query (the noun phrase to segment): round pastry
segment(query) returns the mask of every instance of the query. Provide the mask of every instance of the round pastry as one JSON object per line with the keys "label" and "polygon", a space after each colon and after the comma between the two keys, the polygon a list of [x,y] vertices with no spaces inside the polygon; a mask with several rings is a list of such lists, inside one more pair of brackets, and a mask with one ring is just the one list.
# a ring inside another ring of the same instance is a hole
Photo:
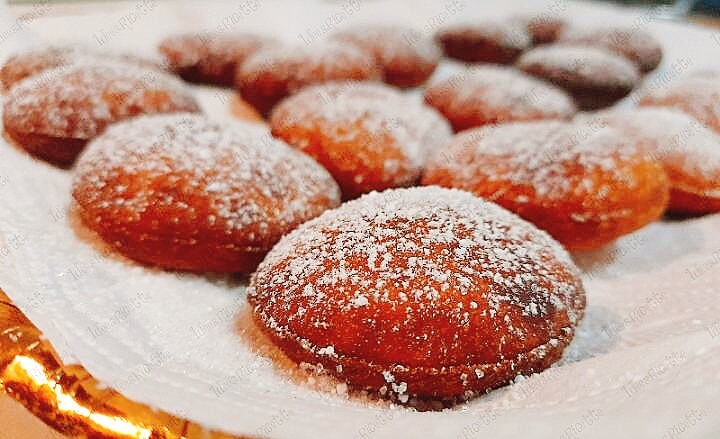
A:
{"label": "round pastry", "polygon": [[0,69],[0,82],[6,91],[16,83],[28,77],[47,70],[80,62],[104,62],[108,61],[128,63],[141,67],[163,69],[162,65],[156,61],[128,54],[98,51],[80,46],[49,46],[30,50],[10,57]]}
{"label": "round pastry", "polygon": [[249,273],[253,271],[270,248],[286,233],[305,221],[339,204],[339,189],[329,174],[313,160],[271,137],[267,130],[255,124],[237,122],[228,126],[212,123],[199,114],[183,114],[144,116],[113,125],[90,143],[78,163],[72,190],[81,220],[121,253],[140,262],[165,268],[205,272]]}
{"label": "round pastry", "polygon": [[654,70],[660,63],[662,59],[662,46],[653,36],[639,29],[622,27],[582,28],[578,27],[566,29],[559,37],[558,42],[576,45],[588,45],[605,48],[626,58],[635,63],[642,72],[648,72]]}
{"label": "round pastry", "polygon": [[561,89],[511,68],[495,66],[476,66],[467,69],[447,79],[429,86],[425,93],[425,101],[443,114],[457,131],[488,124],[545,119],[569,119],[577,110],[571,97]]}
{"label": "round pastry", "polygon": [[306,88],[279,104],[271,116],[270,125],[274,135],[313,157],[329,171],[341,187],[344,198],[349,199],[374,190],[380,191],[388,188],[413,185],[418,181],[427,155],[435,149],[445,144],[451,138],[452,132],[446,121],[432,109],[392,88],[379,83],[329,83]]}
{"label": "round pastry", "polygon": [[432,159],[423,178],[423,184],[465,189],[511,210],[547,232],[571,250],[598,248],[659,218],[667,206],[669,195],[668,179],[661,165],[618,132],[600,125],[543,121],[491,126],[467,131],[457,135],[447,148]]}
{"label": "round pastry", "polygon": [[14,86],[6,97],[3,114],[5,134],[15,143],[38,157],[59,165],[70,165],[88,141],[100,133],[108,124],[141,114],[201,111],[191,93],[175,78],[159,70],[147,69],[116,63],[101,64],[75,64],[47,71],[41,75],[30,77]]}
{"label": "round pastry", "polygon": [[634,65],[623,57],[600,48],[553,44],[540,46],[525,53],[517,60],[517,67],[530,74],[546,80],[568,91],[574,98],[581,110],[593,110],[609,106],[630,93],[640,80],[639,72]]}
{"label": "round pastry", "polygon": [[373,54],[382,71],[384,82],[403,88],[414,87],[421,85],[431,76],[442,56],[442,52],[436,42],[415,29],[383,25],[357,27],[339,32],[332,37],[336,40],[347,42]]}
{"label": "round pastry", "polygon": [[310,46],[288,46],[264,48],[248,58],[239,68],[236,75],[236,85],[242,97],[261,112],[264,116],[268,114],[276,103],[307,85],[337,80],[357,81],[382,79],[381,72],[372,55],[348,43],[336,42],[325,42]]}
{"label": "round pastry", "polygon": [[707,128],[694,118],[671,108],[647,107],[625,111],[604,112],[591,116],[593,121],[609,125],[619,130],[631,141],[646,149],[648,154],[662,163],[670,181],[670,203],[667,211],[682,215],[694,215],[720,212],[720,136]]}
{"label": "round pastry", "polygon": [[246,58],[265,45],[276,44],[276,41],[267,37],[251,34],[183,34],[169,37],[163,40],[159,46],[159,50],[164,56],[170,69],[187,81],[225,86],[233,86],[236,69]]}
{"label": "round pastry", "polygon": [[550,13],[538,13],[530,15],[520,16],[516,18],[526,26],[531,37],[532,43],[535,45],[546,44],[555,42],[567,25],[566,21],[561,16]]}
{"label": "round pastry", "polygon": [[707,75],[697,74],[671,83],[664,87],[656,88],[652,90],[640,99],[639,104],[643,106],[652,106],[671,107],[686,113],[695,118],[716,132],[720,132],[720,81]]}
{"label": "round pastry", "polygon": [[436,36],[436,40],[443,46],[444,53],[449,57],[468,62],[479,62],[505,64],[513,62],[520,54],[531,46],[532,42],[530,35],[525,25],[515,20],[492,21],[487,20],[468,24],[461,24],[452,26],[440,31]]}
{"label": "round pastry", "polygon": [[367,195],[321,215],[282,239],[259,266],[247,294],[257,322],[292,360],[317,365],[358,389],[366,389],[405,403],[411,398],[432,399],[464,399],[507,383],[518,375],[542,371],[560,358],[584,312],[585,294],[575,266],[561,246],[545,233],[498,206],[461,191],[430,187],[392,190]]}

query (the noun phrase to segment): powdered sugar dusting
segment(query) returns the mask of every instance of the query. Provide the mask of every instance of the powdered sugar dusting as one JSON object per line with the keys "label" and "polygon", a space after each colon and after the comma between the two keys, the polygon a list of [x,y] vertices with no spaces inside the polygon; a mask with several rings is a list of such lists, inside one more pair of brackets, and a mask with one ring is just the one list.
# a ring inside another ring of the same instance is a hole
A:
{"label": "powdered sugar dusting", "polygon": [[[378,83],[360,82],[339,83],[335,82],[306,88],[282,102],[273,113],[272,124],[300,126],[309,129],[323,123],[328,127],[324,134],[338,144],[352,140],[356,135],[363,146],[352,153],[362,162],[371,163],[368,153],[376,155],[389,145],[397,147],[412,165],[408,184],[417,178],[429,153],[442,146],[450,139],[452,132],[447,122],[433,109],[392,88]],[[397,166],[387,161],[383,170],[386,179],[392,178],[397,171]],[[364,132],[348,129],[359,123]]]}
{"label": "powdered sugar dusting", "polygon": [[[256,125],[238,122],[230,125],[211,123],[202,116],[193,114],[141,116],[127,122],[114,125],[90,144],[78,163],[75,185],[90,188],[82,194],[87,205],[102,209],[111,209],[115,216],[138,222],[151,205],[158,203],[192,216],[193,197],[185,193],[198,193],[209,199],[208,217],[202,219],[208,226],[223,229],[228,232],[252,230],[254,241],[263,242],[276,234],[278,228],[285,229],[317,214],[311,200],[322,197],[330,207],[339,203],[339,190],[329,174],[311,159],[270,136],[266,129]],[[175,189],[164,195],[151,188],[154,182],[164,179],[175,183]],[[126,192],[123,183],[129,179],[142,189]],[[114,185],[115,199],[107,200],[108,185]]]}
{"label": "powdered sugar dusting", "polygon": [[17,131],[56,137],[80,139],[92,138],[110,123],[139,114],[187,111],[199,111],[198,105],[191,93],[179,80],[159,70],[142,68],[120,63],[103,63],[91,64],[79,63],[56,68],[28,78],[15,85],[8,94],[4,109],[4,120],[11,123]]}
{"label": "powdered sugar dusting", "polygon": [[32,48],[9,58],[0,70],[0,80],[3,86],[7,89],[21,80],[45,70],[70,64],[79,63],[105,62],[109,61],[126,63],[147,68],[161,68],[162,64],[158,60],[141,57],[134,55],[109,51],[102,51],[81,45],[67,45],[63,46],[45,46]]}
{"label": "powdered sugar dusting", "polygon": [[517,20],[507,19],[500,20],[477,20],[472,22],[460,23],[439,32],[440,38],[451,35],[461,35],[465,37],[480,39],[488,39],[497,42],[501,47],[516,50],[524,50],[530,47],[532,42],[531,37],[525,25]]}
{"label": "powdered sugar dusting", "polygon": [[[417,355],[441,361],[435,367],[501,361],[511,356],[508,347],[553,331],[568,335],[582,315],[584,300],[578,272],[566,251],[546,233],[502,208],[462,191],[432,187],[424,187],[371,193],[309,221],[282,239],[267,256],[256,272],[248,294],[260,319],[281,338],[296,338],[302,349],[321,355],[348,357],[360,356],[363,349],[371,350],[378,358],[361,358],[385,366],[385,382],[399,386],[387,388],[398,394],[413,393],[411,384],[398,382],[392,372],[413,366]],[[326,343],[316,344],[342,330],[336,325],[351,325],[358,333],[354,340],[337,339],[330,353]],[[478,346],[481,328],[488,324],[507,335],[496,339],[488,337]],[[564,314],[566,327],[554,327],[556,314]],[[405,349],[410,349],[417,354],[405,356]]]}
{"label": "powdered sugar dusting", "polygon": [[218,68],[227,63],[240,63],[249,55],[253,53],[262,46],[276,44],[278,43],[268,37],[246,33],[236,33],[224,34],[220,33],[207,35],[201,34],[182,34],[166,38],[160,45],[159,49],[168,59],[169,63],[173,68],[195,66],[202,61],[210,62],[207,68]]}
{"label": "powdered sugar dusting", "polygon": [[502,119],[517,120],[544,118],[568,118],[576,112],[575,105],[569,95],[557,87],[511,68],[496,66],[478,66],[469,68],[453,76],[430,87],[426,95],[431,102],[436,99],[448,99],[446,111],[451,114],[482,114],[486,120]]}
{"label": "powdered sugar dusting", "polygon": [[532,65],[542,65],[546,70],[561,72],[569,72],[583,80],[593,84],[634,86],[640,79],[639,73],[634,64],[622,57],[603,49],[585,46],[558,44],[540,46],[525,53],[517,61],[518,67],[525,68]]}
{"label": "powdered sugar dusting", "polygon": [[580,45],[590,45],[598,47],[603,47],[613,52],[624,56],[635,63],[644,71],[652,70],[658,65],[662,57],[662,49],[658,41],[651,35],[639,29],[628,27],[605,27],[593,28],[569,27],[562,32],[559,38],[559,42]]}
{"label": "powdered sugar dusting", "polygon": [[674,82],[664,87],[654,89],[641,99],[640,104],[646,106],[660,106],[673,107],[682,111],[697,119],[716,132],[720,132],[720,81],[708,75],[694,75]]}
{"label": "powdered sugar dusting", "polygon": [[[641,147],[646,148],[649,156],[662,162],[670,177],[673,187],[695,193],[702,192],[705,196],[720,197],[720,136],[697,120],[679,111],[670,108],[654,107],[646,107],[625,111],[607,111],[590,117],[598,123],[604,123],[628,133]],[[697,187],[691,187],[691,183],[698,179],[702,182]],[[715,182],[715,187],[708,190],[705,186],[709,182]]]}
{"label": "powdered sugar dusting", "polygon": [[361,25],[338,32],[332,38],[358,44],[362,47],[375,47],[374,54],[382,65],[388,65],[398,61],[406,59],[410,56],[417,57],[421,62],[435,64],[441,59],[442,51],[436,42],[418,30],[402,26],[382,25]]}
{"label": "powdered sugar dusting", "polygon": [[240,82],[251,82],[269,71],[274,75],[283,78],[289,82],[289,89],[294,91],[305,85],[324,80],[343,79],[342,72],[360,65],[367,71],[369,79],[380,78],[380,73],[372,55],[350,44],[330,41],[319,43],[308,46],[283,45],[263,48],[247,58],[239,69],[238,78]]}
{"label": "powdered sugar dusting", "polygon": [[[637,184],[631,175],[619,169],[627,160],[636,161],[639,155],[636,146],[622,137],[620,133],[600,123],[567,123],[554,121],[514,123],[469,130],[457,135],[445,151],[434,157],[434,163],[447,170],[461,182],[473,182],[479,174],[487,173],[488,181],[505,181],[532,188],[535,195],[552,200],[561,200],[574,194],[593,193],[601,197],[614,189],[608,185],[614,181],[622,181],[631,189]],[[600,169],[612,177],[605,181],[585,177]],[[491,170],[472,163],[495,163]]]}

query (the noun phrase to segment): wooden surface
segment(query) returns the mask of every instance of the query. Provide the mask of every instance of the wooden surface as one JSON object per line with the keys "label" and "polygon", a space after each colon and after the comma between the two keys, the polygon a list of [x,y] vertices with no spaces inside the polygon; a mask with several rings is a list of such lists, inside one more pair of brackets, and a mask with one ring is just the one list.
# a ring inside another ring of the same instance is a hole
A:
{"label": "wooden surface", "polygon": [[32,415],[19,404],[6,395],[0,396],[0,439],[61,439],[64,437],[48,427]]}

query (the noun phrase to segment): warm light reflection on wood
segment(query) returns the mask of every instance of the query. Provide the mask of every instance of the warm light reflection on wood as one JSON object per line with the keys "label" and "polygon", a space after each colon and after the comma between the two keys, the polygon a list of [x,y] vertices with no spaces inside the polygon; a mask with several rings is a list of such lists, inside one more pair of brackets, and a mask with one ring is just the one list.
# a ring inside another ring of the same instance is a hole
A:
{"label": "warm light reflection on wood", "polygon": [[66,394],[61,386],[54,380],[50,378],[43,365],[31,358],[24,356],[16,356],[6,369],[4,376],[9,377],[13,380],[22,381],[28,384],[37,392],[44,392],[48,391],[54,394],[58,412],[66,412],[86,418],[99,428],[124,437],[136,439],[147,439],[151,438],[152,430],[136,426],[122,418],[94,412],[77,402],[73,396]]}

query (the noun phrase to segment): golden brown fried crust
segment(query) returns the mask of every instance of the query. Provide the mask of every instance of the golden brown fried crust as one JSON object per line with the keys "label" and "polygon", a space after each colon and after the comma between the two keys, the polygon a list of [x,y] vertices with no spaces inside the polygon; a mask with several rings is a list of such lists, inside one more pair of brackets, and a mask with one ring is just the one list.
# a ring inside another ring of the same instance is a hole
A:
{"label": "golden brown fried crust", "polygon": [[[573,336],[575,326],[583,315],[585,304],[584,289],[567,254],[549,236],[497,206],[462,192],[433,187],[391,190],[366,196],[325,214],[288,235],[271,252],[253,276],[248,294],[258,324],[294,361],[322,365],[323,369],[357,388],[370,390],[392,398],[404,395],[426,399],[463,399],[507,383],[519,374],[538,372],[556,361]],[[402,199],[403,195],[425,192],[449,201],[421,197]],[[389,200],[378,211],[368,198]],[[375,258],[364,252],[371,249],[380,249]],[[426,218],[414,212],[426,208]]]}

